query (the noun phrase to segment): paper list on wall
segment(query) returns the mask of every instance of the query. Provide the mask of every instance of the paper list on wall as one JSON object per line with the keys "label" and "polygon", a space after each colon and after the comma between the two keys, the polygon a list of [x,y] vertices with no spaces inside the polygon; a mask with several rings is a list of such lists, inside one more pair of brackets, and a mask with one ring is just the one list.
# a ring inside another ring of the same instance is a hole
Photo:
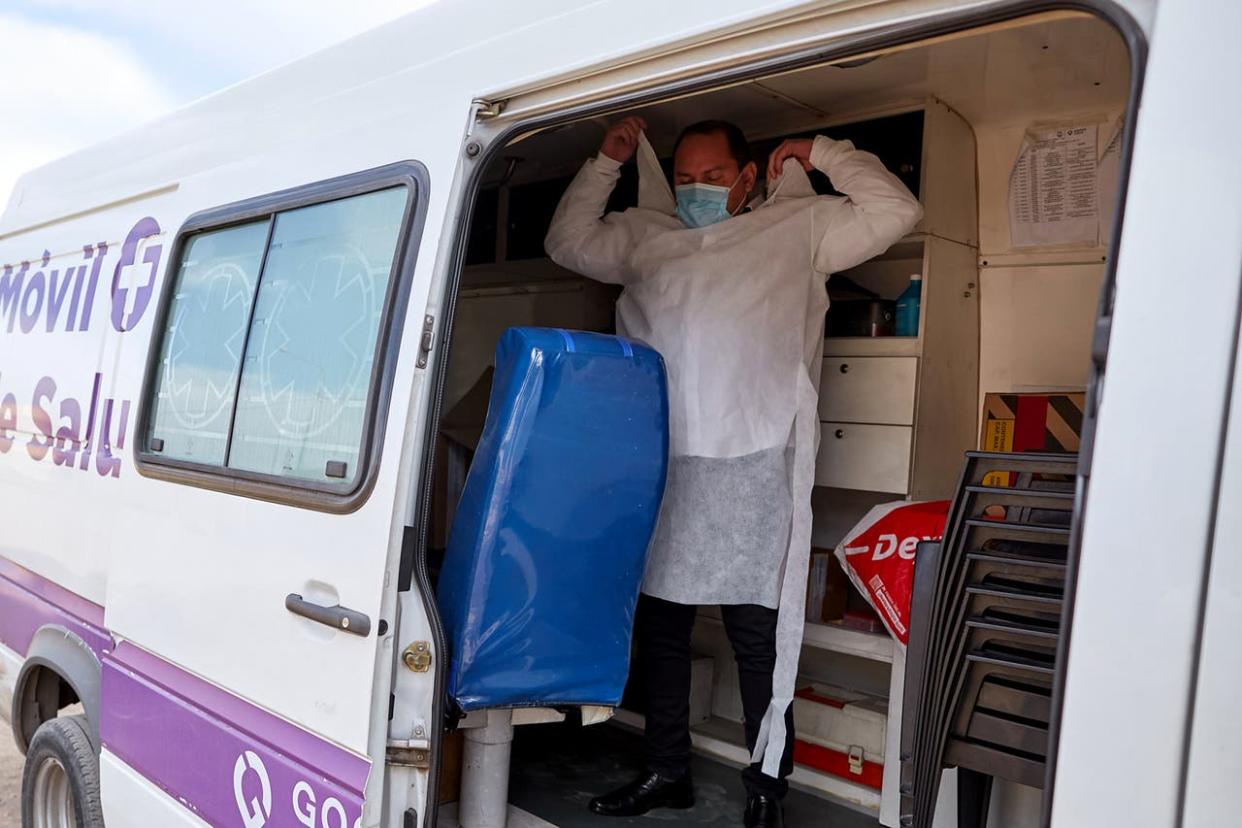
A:
{"label": "paper list on wall", "polygon": [[1009,201],[1011,240],[1015,247],[1088,243],[1097,244],[1099,231],[1097,177],[1097,125],[1029,129],[1010,177]]}
{"label": "paper list on wall", "polygon": [[1116,121],[1110,140],[1101,153],[1097,168],[1098,208],[1101,242],[1108,242],[1103,236],[1109,232],[1113,225],[1119,192],[1121,147],[1126,118],[1122,117]]}

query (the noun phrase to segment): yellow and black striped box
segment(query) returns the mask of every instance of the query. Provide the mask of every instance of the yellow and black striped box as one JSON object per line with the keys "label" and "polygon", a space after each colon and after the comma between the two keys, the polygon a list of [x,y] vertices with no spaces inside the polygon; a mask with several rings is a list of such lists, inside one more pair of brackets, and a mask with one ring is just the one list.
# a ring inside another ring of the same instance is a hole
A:
{"label": "yellow and black striped box", "polygon": [[[1085,392],[1059,393],[989,393],[985,395],[980,442],[980,450],[994,452],[1037,452],[1074,453],[1078,452],[1085,402]],[[1009,486],[1009,472],[994,472],[984,479],[985,485]]]}

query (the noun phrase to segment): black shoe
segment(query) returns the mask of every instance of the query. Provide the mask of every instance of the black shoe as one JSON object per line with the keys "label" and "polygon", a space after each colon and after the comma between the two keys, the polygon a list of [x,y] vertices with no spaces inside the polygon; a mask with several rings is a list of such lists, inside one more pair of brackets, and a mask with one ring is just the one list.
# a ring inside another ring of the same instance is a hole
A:
{"label": "black shoe", "polygon": [[691,778],[688,773],[679,779],[669,779],[653,771],[648,771],[634,781],[616,790],[592,800],[589,805],[591,811],[602,816],[638,816],[656,808],[688,809],[694,806],[694,793]]}
{"label": "black shoe", "polygon": [[748,798],[744,821],[745,828],[783,828],[783,810],[780,800],[771,797],[759,795],[753,795]]}

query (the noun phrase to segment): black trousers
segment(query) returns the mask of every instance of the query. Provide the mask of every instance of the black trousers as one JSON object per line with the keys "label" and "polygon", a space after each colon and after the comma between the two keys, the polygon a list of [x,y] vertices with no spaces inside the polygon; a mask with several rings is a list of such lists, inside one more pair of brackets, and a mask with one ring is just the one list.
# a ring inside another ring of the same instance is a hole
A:
{"label": "black trousers", "polygon": [[[636,622],[640,658],[643,662],[647,705],[645,731],[648,767],[666,777],[677,778],[690,771],[689,697],[691,686],[691,656],[690,643],[697,607],[641,595]],[[757,605],[726,605],[721,607],[725,629],[733,649],[739,673],[747,749],[753,751],[762,719],[770,703],[776,654],[777,611]],[[778,780],[763,773],[760,764],[753,764],[741,772],[748,794],[782,798],[788,790],[786,778],[792,769],[794,732],[791,707],[786,716],[787,738]]]}

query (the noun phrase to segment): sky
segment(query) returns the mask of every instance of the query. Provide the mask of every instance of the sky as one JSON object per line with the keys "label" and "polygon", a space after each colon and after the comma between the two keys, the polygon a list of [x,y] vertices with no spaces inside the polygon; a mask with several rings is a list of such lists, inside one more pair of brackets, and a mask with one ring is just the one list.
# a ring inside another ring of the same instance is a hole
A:
{"label": "sky", "polygon": [[7,202],[14,183],[23,172],[139,125],[191,101],[427,5],[431,0],[4,0],[0,5],[0,211]]}

